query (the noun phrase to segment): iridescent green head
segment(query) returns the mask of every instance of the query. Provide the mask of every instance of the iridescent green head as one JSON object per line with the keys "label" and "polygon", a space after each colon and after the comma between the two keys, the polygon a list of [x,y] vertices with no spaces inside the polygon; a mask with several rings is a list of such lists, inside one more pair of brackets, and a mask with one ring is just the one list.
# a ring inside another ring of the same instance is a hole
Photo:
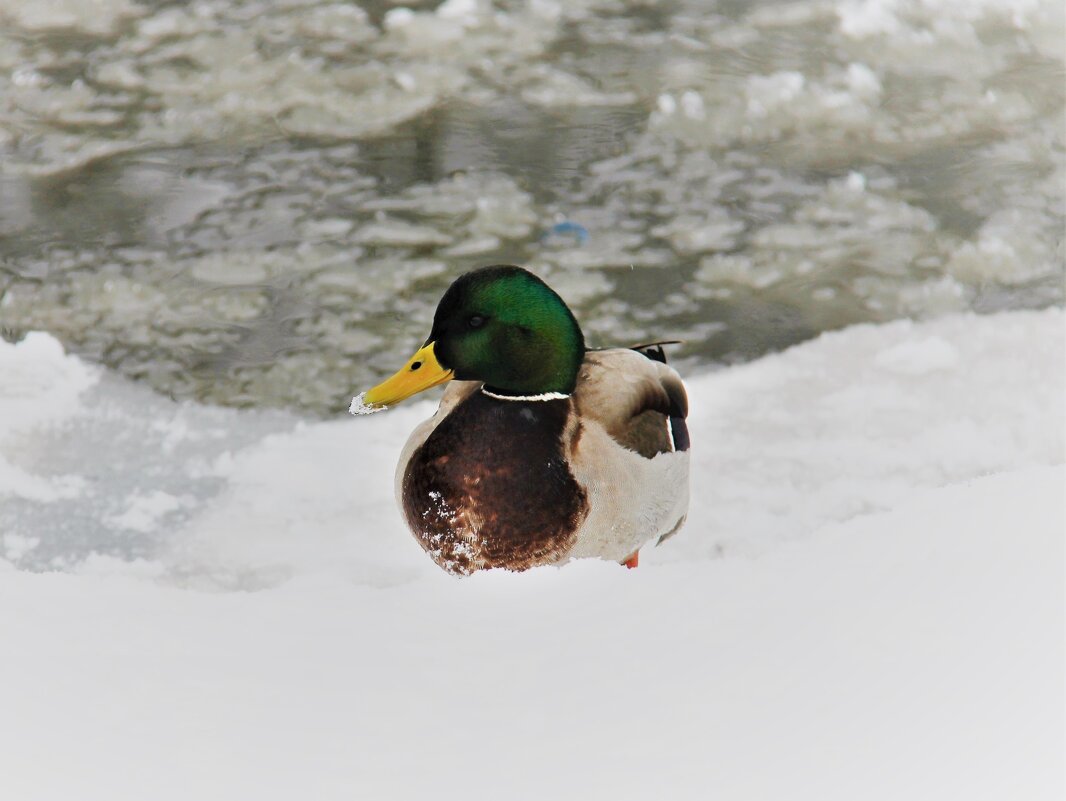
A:
{"label": "iridescent green head", "polygon": [[499,265],[476,270],[459,277],[446,291],[437,308],[430,337],[400,371],[359,398],[370,410],[391,404],[450,379],[483,381],[487,389],[496,393],[521,396],[572,392],[585,354],[584,339],[578,323],[562,299],[538,277],[517,266]]}
{"label": "iridescent green head", "polygon": [[561,297],[535,275],[519,267],[498,265],[464,274],[450,286],[438,305],[429,341],[436,343],[435,352],[442,366],[453,371],[456,379],[484,381],[489,390],[513,395],[534,395],[552,392],[571,393],[585,352],[583,335],[574,316]]}

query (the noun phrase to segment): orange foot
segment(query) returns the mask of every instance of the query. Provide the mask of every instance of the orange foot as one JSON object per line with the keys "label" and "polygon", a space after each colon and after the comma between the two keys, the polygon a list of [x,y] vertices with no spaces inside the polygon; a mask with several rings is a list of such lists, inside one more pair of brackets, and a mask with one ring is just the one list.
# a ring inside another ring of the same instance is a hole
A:
{"label": "orange foot", "polygon": [[633,553],[630,557],[623,562],[623,563],[627,568],[632,569],[638,567],[639,559],[639,550]]}

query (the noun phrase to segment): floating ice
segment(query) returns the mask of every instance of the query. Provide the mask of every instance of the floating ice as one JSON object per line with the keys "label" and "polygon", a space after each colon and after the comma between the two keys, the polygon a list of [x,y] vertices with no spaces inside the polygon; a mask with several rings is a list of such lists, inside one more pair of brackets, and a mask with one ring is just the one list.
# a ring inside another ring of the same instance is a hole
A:
{"label": "floating ice", "polygon": [[382,219],[364,227],[357,232],[356,239],[363,244],[379,246],[384,245],[407,246],[437,246],[450,244],[452,240],[450,236],[429,226],[413,225],[398,220]]}
{"label": "floating ice", "polygon": [[[49,330],[80,352],[177,397],[337,412],[336,374],[357,385],[368,378],[368,352],[404,359],[396,332],[428,317],[447,282],[462,270],[503,259],[531,266],[563,285],[612,288],[613,302],[601,303],[601,290],[568,297],[596,345],[624,344],[640,326],[652,337],[724,326],[723,336],[694,336],[679,355],[700,364],[755,356],[848,323],[976,309],[1035,308],[1063,303],[1062,3],[1046,1],[818,0],[741,4],[715,15],[693,13],[694,4],[572,3],[495,4],[474,0],[380,8],[328,1],[200,0],[195,4],[0,0],[0,253],[3,326],[15,332]],[[558,210],[579,217],[593,236],[589,246],[545,253],[538,235]],[[655,304],[660,320],[643,320],[650,286],[662,279],[693,305]]]}
{"label": "floating ice", "polygon": [[144,8],[128,0],[97,0],[87,3],[76,0],[44,0],[28,3],[17,0],[0,0],[0,19],[14,27],[35,33],[68,30],[74,30],[82,34],[107,35],[129,20],[145,13]]}

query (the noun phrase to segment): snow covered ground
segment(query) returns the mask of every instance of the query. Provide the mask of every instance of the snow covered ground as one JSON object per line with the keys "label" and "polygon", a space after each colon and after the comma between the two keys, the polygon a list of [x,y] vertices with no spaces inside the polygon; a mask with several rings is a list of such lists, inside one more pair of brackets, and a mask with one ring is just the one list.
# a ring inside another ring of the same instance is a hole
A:
{"label": "snow covered ground", "polygon": [[646,550],[636,572],[599,562],[458,580],[439,573],[405,532],[391,497],[392,469],[406,433],[432,406],[422,402],[368,418],[312,422],[291,416],[174,403],[68,356],[44,333],[0,350],[0,796],[13,799],[704,799],[1061,799],[1063,791],[1064,316],[1058,309],[852,327],[752,363],[691,379],[694,493],[689,525],[663,548]]}

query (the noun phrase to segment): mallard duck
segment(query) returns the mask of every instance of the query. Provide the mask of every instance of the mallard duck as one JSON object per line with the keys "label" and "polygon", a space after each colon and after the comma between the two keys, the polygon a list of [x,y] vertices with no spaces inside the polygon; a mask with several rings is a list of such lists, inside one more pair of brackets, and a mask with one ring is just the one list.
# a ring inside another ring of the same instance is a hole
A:
{"label": "mallard duck", "polygon": [[376,412],[433,386],[449,382],[436,413],[413,431],[402,452],[396,474],[396,495],[413,536],[441,568],[458,575],[495,567],[518,571],[581,557],[599,557],[636,567],[639,549],[650,540],[662,541],[682,527],[688,507],[687,396],[679,375],[666,364],[660,348],[588,350],[575,316],[556,292],[531,272],[516,266],[496,265],[464,274],[449,287],[438,305],[428,340],[395,375],[352,400],[352,413]]}

